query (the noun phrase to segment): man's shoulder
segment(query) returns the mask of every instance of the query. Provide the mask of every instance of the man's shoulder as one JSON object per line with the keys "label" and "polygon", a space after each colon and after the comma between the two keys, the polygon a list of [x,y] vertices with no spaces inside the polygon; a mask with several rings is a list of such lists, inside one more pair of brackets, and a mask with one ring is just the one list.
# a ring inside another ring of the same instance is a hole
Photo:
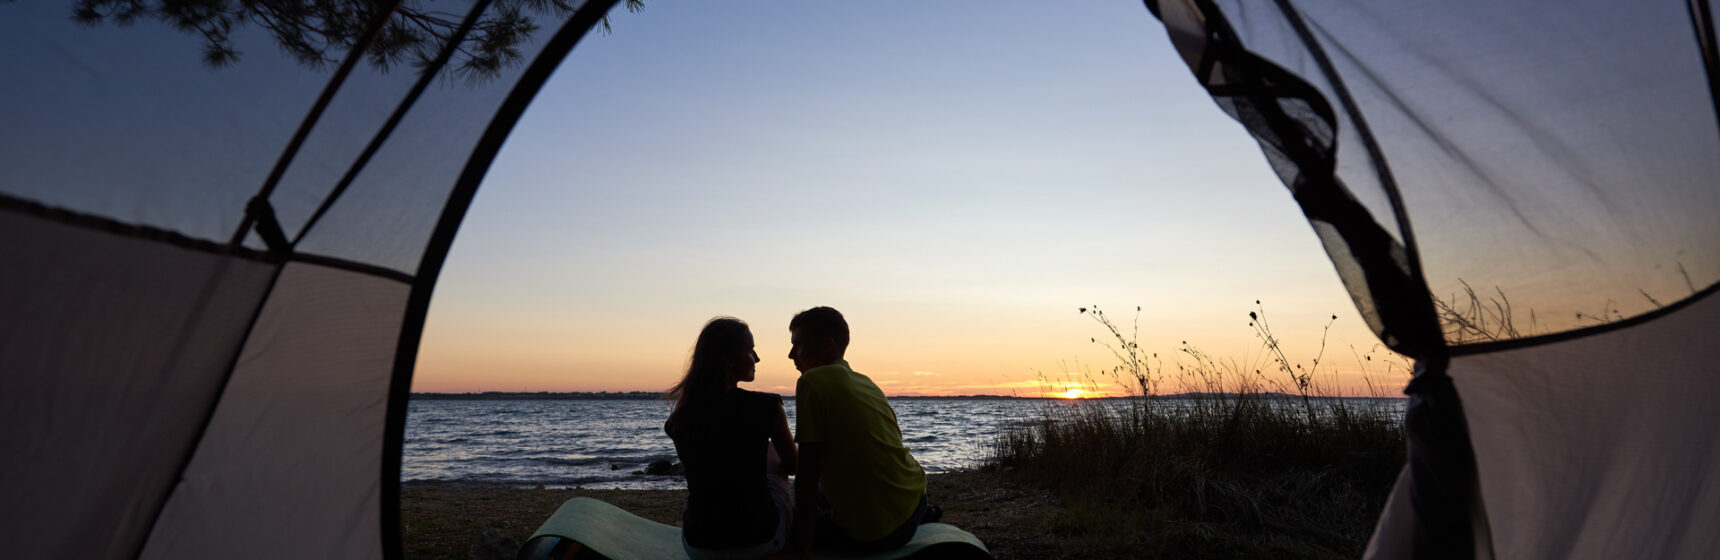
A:
{"label": "man's shoulder", "polygon": [[808,386],[833,388],[845,386],[849,377],[855,374],[846,363],[840,361],[829,364],[811,368],[802,373],[797,383],[797,390]]}
{"label": "man's shoulder", "polygon": [[845,362],[839,361],[828,364],[811,368],[802,374],[804,378],[807,376],[818,377],[827,377],[855,373]]}

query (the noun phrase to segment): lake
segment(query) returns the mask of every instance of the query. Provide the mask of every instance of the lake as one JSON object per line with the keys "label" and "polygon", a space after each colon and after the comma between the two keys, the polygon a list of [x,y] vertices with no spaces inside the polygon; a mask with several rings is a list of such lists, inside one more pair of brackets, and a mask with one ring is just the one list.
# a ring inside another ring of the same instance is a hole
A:
{"label": "lake", "polygon": [[[684,477],[635,474],[656,458],[675,460],[674,446],[661,427],[669,414],[669,402],[652,400],[413,400],[409,403],[401,481],[406,484],[444,483],[525,486],[608,488],[685,488]],[[906,446],[927,472],[940,472],[976,466],[987,456],[995,433],[1004,425],[1032,420],[1049,400],[894,399],[890,403],[896,413]],[[792,398],[784,403],[792,427],[796,409]]]}
{"label": "lake", "polygon": [[[413,400],[409,402],[401,483],[650,489],[685,488],[684,477],[647,475],[641,472],[653,459],[677,460],[672,443],[661,428],[669,413],[669,402],[657,400]],[[976,467],[988,457],[995,437],[1002,427],[1037,421],[1049,407],[1079,406],[1077,402],[1052,400],[932,399],[891,399],[906,444],[926,472],[933,473]],[[1407,401],[1401,398],[1342,398],[1352,410],[1369,409],[1401,418]],[[1173,411],[1193,405],[1193,401],[1173,397],[1157,403]],[[784,402],[792,427],[796,409],[793,399]],[[1300,407],[1297,399],[1274,399],[1283,406]],[[1111,406],[1128,406],[1127,400],[1100,401]],[[1331,399],[1316,398],[1319,410]]]}

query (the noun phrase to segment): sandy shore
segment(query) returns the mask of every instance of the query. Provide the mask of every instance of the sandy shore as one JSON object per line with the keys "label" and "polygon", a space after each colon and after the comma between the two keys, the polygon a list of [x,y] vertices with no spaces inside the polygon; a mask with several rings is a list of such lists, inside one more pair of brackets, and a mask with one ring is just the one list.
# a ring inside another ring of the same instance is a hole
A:
{"label": "sandy shore", "polygon": [[[402,515],[407,559],[463,559],[485,530],[493,528],[521,543],[566,500],[581,495],[603,500],[647,518],[672,525],[678,524],[685,497],[685,490],[638,490],[534,489],[470,486],[421,486],[402,489]],[[944,520],[977,535],[998,558],[1080,557],[1099,551],[1071,550],[1069,541],[1058,534],[1063,511],[1050,492],[1013,483],[1004,475],[988,472],[962,472],[930,475],[927,492],[945,509]]]}

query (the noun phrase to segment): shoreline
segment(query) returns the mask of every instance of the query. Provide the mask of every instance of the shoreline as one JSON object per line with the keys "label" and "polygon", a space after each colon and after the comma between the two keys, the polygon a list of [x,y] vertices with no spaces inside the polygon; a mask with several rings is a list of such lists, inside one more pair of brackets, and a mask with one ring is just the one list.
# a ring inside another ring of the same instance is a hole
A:
{"label": "shoreline", "polygon": [[[420,479],[400,481],[400,487],[404,489],[462,487],[531,490],[626,491],[686,491],[686,482],[683,474],[661,475],[643,474],[636,470],[619,480],[637,485],[612,486],[618,480],[593,481],[589,485],[580,483],[570,484],[558,482],[554,483],[539,482],[501,481],[431,480]],[[967,473],[980,469],[979,467],[926,471],[927,477]],[[676,473],[680,472],[681,465],[677,462],[671,464]],[[649,464],[641,468],[650,468]]]}
{"label": "shoreline", "polygon": [[[662,393],[640,391],[618,392],[509,392],[487,391],[462,393],[416,392],[409,394],[409,400],[432,401],[522,401],[545,400],[586,400],[663,401]],[[1140,399],[1135,395],[1116,395],[1071,397],[1049,396],[988,395],[887,395],[888,400],[1008,401],[1100,401]],[[1225,399],[1238,397],[1236,393],[1185,392],[1172,394],[1154,394],[1144,398],[1151,400]],[[1323,400],[1409,400],[1406,396],[1358,396],[1317,396],[1312,398]],[[1280,392],[1262,392],[1254,396],[1272,399],[1301,399],[1299,395]],[[786,400],[795,400],[793,394],[778,394]]]}
{"label": "shoreline", "polygon": [[[488,391],[484,392],[449,393],[437,392],[415,392],[408,395],[411,400],[624,400],[664,401],[663,393],[639,391],[617,392],[509,392]],[[997,400],[1008,401],[1031,400],[1067,400],[1060,397],[997,395],[952,395],[948,396],[926,395],[891,395],[886,398],[893,400],[939,400],[984,401]],[[796,397],[792,394],[777,394],[785,399],[792,400]],[[1128,398],[1124,397],[1089,397],[1094,398]]]}
{"label": "shoreline", "polygon": [[[464,559],[486,530],[492,529],[521,544],[566,500],[581,496],[603,500],[642,517],[670,525],[678,525],[687,490],[559,489],[442,483],[401,486],[401,521],[406,559]],[[1109,556],[1105,551],[1083,547],[1081,540],[1069,540],[1068,527],[1060,527],[1065,512],[1050,490],[1036,488],[1011,480],[1008,473],[991,470],[973,470],[928,474],[929,498],[945,510],[942,522],[952,524],[979,537],[997,558],[1094,557]]]}

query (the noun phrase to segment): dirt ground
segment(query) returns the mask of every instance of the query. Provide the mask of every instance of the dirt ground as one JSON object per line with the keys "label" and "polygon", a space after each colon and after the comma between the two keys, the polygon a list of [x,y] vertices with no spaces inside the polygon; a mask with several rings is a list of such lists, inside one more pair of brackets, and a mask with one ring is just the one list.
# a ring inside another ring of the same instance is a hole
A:
{"label": "dirt ground", "polygon": [[[578,495],[600,499],[651,520],[673,525],[678,524],[686,494],[684,490],[625,490],[535,489],[470,486],[417,486],[402,488],[402,517],[406,557],[414,559],[464,559],[486,529],[493,529],[521,543],[564,502]],[[957,472],[930,475],[927,483],[930,499],[945,509],[943,520],[970,532],[982,540],[998,559],[1106,556],[1105,551],[1079,550],[1055,528],[1063,511],[1050,492],[1012,483],[1007,475],[994,472]]]}

